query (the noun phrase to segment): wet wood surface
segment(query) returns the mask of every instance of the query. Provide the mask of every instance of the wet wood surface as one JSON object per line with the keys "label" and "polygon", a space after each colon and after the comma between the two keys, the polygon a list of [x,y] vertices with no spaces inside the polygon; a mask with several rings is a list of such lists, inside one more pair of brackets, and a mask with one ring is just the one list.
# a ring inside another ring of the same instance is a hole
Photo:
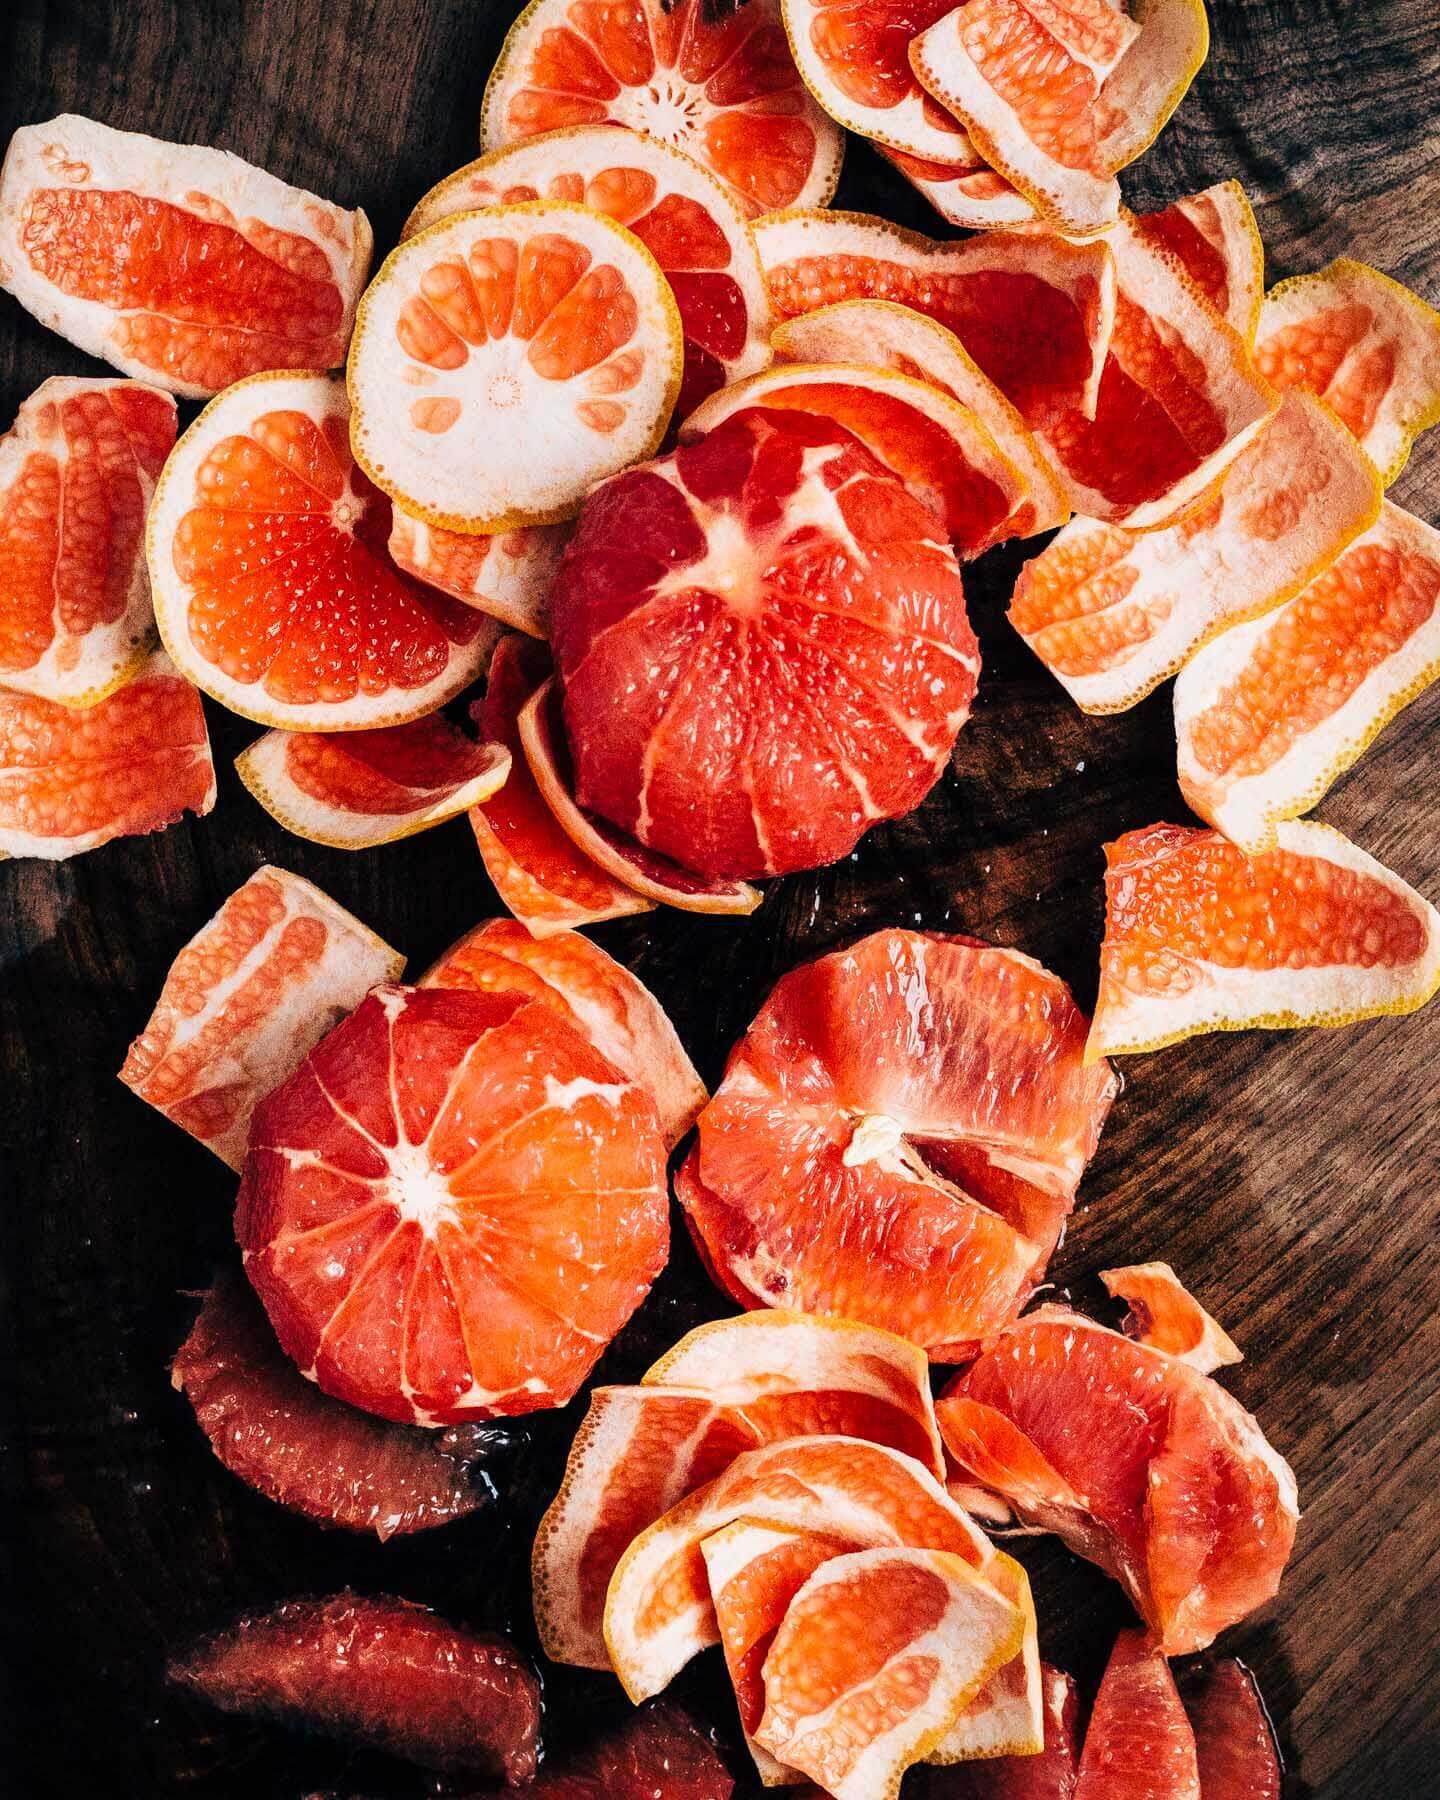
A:
{"label": "wet wood surface", "polygon": [[[0,1136],[10,1435],[5,1488],[16,1509],[8,1641],[18,1793],[32,1797],[428,1792],[400,1769],[209,1715],[164,1688],[166,1650],[239,1607],[349,1584],[432,1602],[459,1619],[528,1626],[527,1537],[574,1424],[574,1411],[495,1435],[493,1505],[439,1535],[381,1548],[312,1529],[246,1492],[215,1463],[166,1374],[199,1288],[232,1251],[229,1171],[119,1087],[114,1075],[178,948],[259,863],[273,860],[318,882],[422,966],[495,904],[464,822],[357,857],[291,840],[247,797],[231,765],[257,729],[207,703],[221,783],[215,814],[60,865],[15,862],[0,868]],[[1279,1600],[1226,1640],[1256,1668],[1291,1766],[1290,1792],[1320,1800],[1419,1800],[1439,1793],[1440,1537],[1440,1164],[1435,1147],[1440,1004],[1416,1018],[1306,1035],[1209,1038],[1133,1062],[1053,1278],[1091,1304],[1102,1266],[1166,1258],[1248,1352],[1229,1384],[1297,1469],[1305,1508],[1299,1545]],[[1024,550],[1008,547],[976,567],[971,592],[986,659],[980,699],[947,777],[915,816],[875,832],[838,868],[773,884],[760,913],[741,923],[661,913],[596,932],[660,994],[708,1078],[777,975],[805,957],[883,923],[962,929],[1039,955],[1092,1001],[1101,924],[1101,843],[1127,828],[1185,815],[1175,786],[1168,692],[1109,721],[1082,718],[1007,629],[1002,610]],[[166,137],[220,144],[372,217],[382,249],[422,190],[474,152],[482,82],[513,8],[509,0],[13,1],[0,32],[4,130],[69,109]],[[1275,278],[1347,253],[1375,262],[1440,301],[1440,25],[1433,0],[1215,0],[1212,59],[1160,143],[1125,182],[1142,207],[1237,174],[1257,202]],[[1320,812],[1433,897],[1440,896],[1436,690],[1391,726]],[[1126,1609],[1117,1589],[1055,1548],[1031,1547],[1045,1652],[1092,1685]],[[726,1310],[683,1248],[604,1367],[628,1379],[687,1326]],[[0,300],[0,416],[47,376],[99,368]],[[852,149],[839,201],[928,226],[927,210],[864,149]],[[607,1679],[555,1677],[550,1726],[559,1741],[624,1708]],[[1440,444],[1419,451],[1395,496],[1433,521],[1440,515]],[[721,1687],[703,1666],[689,1684],[701,1712],[724,1717]]]}

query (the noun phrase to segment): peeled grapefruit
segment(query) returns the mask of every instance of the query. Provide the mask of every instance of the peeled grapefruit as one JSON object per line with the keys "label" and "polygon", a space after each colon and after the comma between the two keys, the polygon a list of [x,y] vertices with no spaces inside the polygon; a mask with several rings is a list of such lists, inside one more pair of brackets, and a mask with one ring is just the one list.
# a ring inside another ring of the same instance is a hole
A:
{"label": "peeled grapefruit", "polygon": [[545,609],[549,587],[568,532],[562,527],[531,527],[490,536],[454,532],[394,510],[387,548],[395,567],[514,629],[542,638],[545,633]]}
{"label": "peeled grapefruit", "polygon": [[1244,1360],[1240,1350],[1218,1324],[1185,1289],[1168,1264],[1158,1262],[1099,1271],[1108,1294],[1125,1301],[1129,1312],[1124,1326],[1126,1335],[1146,1346],[1179,1358],[1204,1374]]}
{"label": "peeled grapefruit", "polygon": [[1128,1631],[1120,1633],[1103,1677],[1088,1726],[1075,1789],[1075,1800],[1202,1800],[1195,1741],[1165,1656],[1147,1642],[1144,1632]]}
{"label": "peeled grapefruit", "polygon": [[552,1762],[548,1754],[540,1775],[526,1790],[527,1800],[731,1800],[735,1785],[711,1741],[684,1712],[667,1702],[643,1707],[595,1741]]}

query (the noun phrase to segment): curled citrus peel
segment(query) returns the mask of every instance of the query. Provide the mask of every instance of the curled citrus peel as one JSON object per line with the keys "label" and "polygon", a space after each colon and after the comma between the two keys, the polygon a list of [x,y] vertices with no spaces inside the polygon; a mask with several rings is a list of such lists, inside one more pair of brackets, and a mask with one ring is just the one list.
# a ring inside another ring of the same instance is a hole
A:
{"label": "curled citrus peel", "polygon": [[1168,1263],[1158,1262],[1100,1271],[1100,1278],[1111,1296],[1125,1300],[1129,1310],[1125,1326],[1126,1334],[1142,1344],[1176,1357],[1205,1374],[1244,1360],[1241,1352],[1212,1316],[1187,1292]]}
{"label": "curled citrus peel", "polygon": [[1264,249],[1253,207],[1239,181],[1230,179],[1185,196],[1160,211],[1138,216],[1136,223],[1143,234],[1150,236],[1174,254],[1213,306],[1248,344],[1254,346],[1264,295]]}
{"label": "curled citrus peel", "polygon": [[398,569],[514,629],[539,638],[545,635],[545,608],[549,588],[569,531],[563,526],[528,527],[491,536],[455,532],[408,515],[394,508],[387,552]]}
{"label": "curled citrus peel", "polygon": [[915,188],[948,223],[970,230],[1005,228],[1036,222],[1035,208],[984,160],[966,135],[948,159],[936,161],[878,145],[881,155]]}

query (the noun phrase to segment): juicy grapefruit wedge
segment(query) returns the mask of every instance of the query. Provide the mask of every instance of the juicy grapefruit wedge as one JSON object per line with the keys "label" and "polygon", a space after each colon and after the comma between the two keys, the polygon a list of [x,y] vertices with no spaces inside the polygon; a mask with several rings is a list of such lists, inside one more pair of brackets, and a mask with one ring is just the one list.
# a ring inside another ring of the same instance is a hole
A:
{"label": "juicy grapefruit wedge", "polygon": [[588,499],[552,590],[551,625],[577,805],[713,883],[819,867],[845,855],[873,823],[911,811],[939,779],[973,698],[979,663],[958,566],[933,513],[845,429],[817,415],[757,408],[745,410],[669,456],[603,484]]}
{"label": "juicy grapefruit wedge", "polygon": [[549,1754],[537,1779],[525,1789],[526,1800],[730,1800],[736,1787],[711,1740],[685,1712],[667,1702],[645,1706],[593,1742],[552,1762]]}
{"label": "juicy grapefruit wedge", "polygon": [[147,522],[147,550],[156,616],[162,638],[181,672],[228,708],[261,723],[292,730],[356,730],[398,724],[434,711],[471,681],[487,661],[494,637],[485,616],[403,576],[388,559],[391,505],[353,464],[347,441],[349,410],[342,382],[322,374],[270,371],[238,383],[210,403],[182,437],[161,476]]}
{"label": "juicy grapefruit wedge", "polygon": [[1071,1677],[1045,1663],[1041,1665],[1043,1748],[1039,1753],[1011,1756],[959,1765],[931,1778],[929,1786],[921,1790],[921,1800],[1072,1800],[1077,1766],[1078,1697]]}
{"label": "juicy grapefruit wedge", "polygon": [[374,244],[365,213],[337,207],[221,150],[159,141],[69,114],[15,132],[0,173],[0,281],[31,313],[81,349],[177,394],[203,399],[260,370],[327,368],[341,364]]}
{"label": "juicy grapefruit wedge", "polygon": [[1106,847],[1107,914],[1098,1001],[1086,1054],[1109,1055],[1157,1049],[1205,1031],[1345,1024],[1365,1017],[1415,1011],[1440,987],[1440,915],[1418,893],[1335,830],[1314,822],[1291,821],[1277,824],[1274,849],[1250,856],[1215,832],[1163,824],[1132,832]]}
{"label": "juicy grapefruit wedge", "polygon": [[1254,210],[1240,182],[1231,179],[1186,196],[1159,211],[1138,216],[1136,223],[1143,234],[1164,245],[1179,261],[1210,302],[1247,344],[1254,345],[1264,296],[1264,248]]}
{"label": "juicy grapefruit wedge", "polygon": [[1324,399],[1356,437],[1389,485],[1403,469],[1416,436],[1440,420],[1440,314],[1404,286],[1363,263],[1341,258],[1319,272],[1282,281],[1265,297],[1254,354],[1260,372],[1278,388],[1302,387]]}
{"label": "juicy grapefruit wedge", "polygon": [[119,687],[142,665],[156,640],[143,541],[145,516],[161,466],[174,443],[177,413],[170,395],[135,381],[55,377],[44,382],[21,406],[11,431],[0,438],[0,560],[6,571],[4,606],[0,614],[0,687],[75,707],[92,706]]}
{"label": "juicy grapefruit wedge", "polygon": [[1221,1659],[1183,1684],[1182,1699],[1194,1733],[1201,1800],[1280,1800],[1283,1776],[1272,1729],[1252,1674],[1236,1659]]}
{"label": "juicy grapefruit wedge", "polygon": [[34,695],[0,692],[0,857],[64,860],[120,837],[165,829],[187,811],[203,817],[215,806],[216,782],[206,724],[198,693],[161,652],[154,652],[122,688],[82,711]]}
{"label": "juicy grapefruit wedge", "polygon": [[500,621],[504,625],[537,637],[545,636],[545,613],[548,591],[568,533],[562,526],[531,527],[490,536],[454,532],[407,515],[397,508],[393,512],[388,552],[397,569]]}
{"label": "juicy grapefruit wedge", "polygon": [[749,216],[790,205],[825,205],[835,190],[843,151],[843,134],[809,95],[792,59],[781,22],[779,0],[756,0],[718,20],[701,0],[638,0],[633,6],[597,8],[580,0],[532,0],[512,26],[489,78],[482,105],[481,140],[487,151],[554,129],[607,122],[623,125],[684,150],[719,180]]}
{"label": "juicy grapefruit wedge", "polygon": [[889,300],[914,307],[953,331],[976,364],[1018,408],[1032,430],[1073,409],[1093,412],[1114,318],[1115,268],[1105,244],[1077,245],[1039,233],[994,233],[961,243],[938,243],[867,214],[792,211],[761,220],[754,229],[775,312],[781,321],[850,298]]}
{"label": "juicy grapefruit wedge", "polygon": [[1182,1360],[1132,1341],[1059,1306],[1045,1306],[1003,1331],[943,1393],[936,1406],[947,1448],[961,1468],[1002,1495],[1026,1523],[1056,1533],[1074,1550],[1118,1579],[1167,1655],[1195,1651],[1273,1596],[1293,1545],[1298,1514],[1294,1478],[1252,1417],[1212,1380]]}
{"label": "juicy grapefruit wedge", "polygon": [[1212,497],[1177,523],[1139,533],[1093,519],[1077,519],[1020,572],[1008,615],[1019,634],[1085,712],[1108,714],[1135,705],[1226,627],[1263,614],[1298,594],[1378,519],[1382,493],[1376,469],[1329,409],[1306,393],[1284,394],[1276,414],[1237,456]]}
{"label": "juicy grapefruit wedge", "polygon": [[[387,258],[361,301],[347,367],[353,453],[368,477],[407,512],[445,529],[491,534],[571,518],[589,484],[653,453],[664,433],[683,378],[683,338],[674,296],[655,259],[640,239],[605,215],[565,202],[546,200],[449,215],[403,243]],[[516,454],[515,430],[523,419],[528,454]]]}
{"label": "juicy grapefruit wedge", "polygon": [[684,333],[684,372],[677,409],[682,417],[709,393],[764,366],[770,307],[764,277],[745,213],[729,192],[695,158],[667,143],[614,125],[579,126],[525,139],[468,164],[431,189],[411,213],[402,231],[403,240],[458,211],[552,199],[582,204],[625,225],[650,250],[674,294]]}
{"label": "juicy grapefruit wedge", "polygon": [[1131,1630],[1119,1634],[1098,1692],[1087,1730],[1075,1790],[1075,1800],[1202,1800],[1195,1740],[1165,1656],[1150,1645],[1144,1632]]}
{"label": "juicy grapefruit wedge", "polygon": [[454,944],[420,980],[421,987],[452,987],[479,991],[518,990],[552,1009],[586,1035],[600,1053],[652,1097],[668,1148],[674,1146],[693,1124],[708,1095],[661,1004],[636,975],[578,932],[562,931],[539,938],[513,920],[493,919],[480,923]]}
{"label": "juicy grapefruit wedge", "polygon": [[1440,532],[1387,501],[1375,526],[1350,544],[1324,572],[1276,611],[1225,631],[1193,659],[1177,681],[1174,700],[1180,788],[1191,808],[1252,853],[1272,846],[1278,822],[1306,813],[1394,716],[1440,675]]}
{"label": "juicy grapefruit wedge", "polygon": [[500,744],[477,744],[443,719],[435,716],[392,727],[344,734],[269,732],[242,752],[235,766],[250,794],[287,830],[308,841],[355,851],[393,842],[445,822],[490,798],[505,782],[511,767],[510,753]]}
{"label": "juicy grapefruit wedge", "polygon": [[254,1113],[235,1225],[250,1277],[288,1354],[323,1390],[386,1418],[435,1425],[561,1405],[575,1393],[602,1351],[644,1297],[667,1254],[665,1154],[653,1103],[550,1007],[522,995],[384,986],[374,991]]}
{"label": "juicy grapefruit wedge", "polygon": [[1158,1262],[1100,1271],[1100,1278],[1110,1296],[1123,1299],[1129,1308],[1124,1331],[1137,1342],[1176,1357],[1205,1374],[1243,1361],[1243,1354],[1211,1315],[1189,1294],[1168,1264]]}
{"label": "juicy grapefruit wedge", "polygon": [[406,960],[311,882],[267,864],[244,882],[178,954],[143,1032],[131,1045],[118,1077],[134,1092],[238,1170],[243,1164],[251,1115],[258,1102],[292,1075],[317,1042],[378,983],[398,980]]}
{"label": "juicy grapefruit wedge", "polygon": [[[676,1190],[714,1270],[749,1302],[854,1318],[901,1333],[942,1361],[1013,1319],[1047,1263],[1117,1087],[1109,1068],[1083,1066],[1086,1023],[1063,984],[1026,956],[965,940],[889,929],[783,976],[728,1063],[723,1081],[701,1117],[693,1169]],[[963,1184],[930,1167],[950,1150],[968,1155]]]}
{"label": "juicy grapefruit wedge", "polygon": [[945,160],[923,158],[879,145],[881,155],[916,189],[945,221],[965,229],[985,230],[1033,223],[1036,217],[1033,206],[1003,177],[991,168],[965,133]]}

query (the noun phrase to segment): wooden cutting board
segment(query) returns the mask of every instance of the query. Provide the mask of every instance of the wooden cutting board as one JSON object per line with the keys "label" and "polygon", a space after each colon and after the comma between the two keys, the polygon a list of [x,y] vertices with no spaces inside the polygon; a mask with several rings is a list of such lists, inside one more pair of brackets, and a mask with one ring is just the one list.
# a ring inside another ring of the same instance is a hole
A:
{"label": "wooden cutting board", "polygon": [[[1,1144],[9,1167],[0,1214],[15,1422],[10,1490],[19,1509],[10,1641],[22,1793],[32,1796],[419,1794],[402,1771],[208,1715],[164,1690],[165,1651],[236,1607],[351,1584],[434,1602],[456,1617],[528,1628],[527,1537],[574,1426],[574,1411],[495,1435],[492,1507],[437,1537],[379,1548],[307,1527],[245,1491],[214,1462],[166,1376],[199,1288],[228,1253],[233,1177],[113,1080],[177,949],[259,863],[273,860],[318,882],[422,966],[495,903],[464,823],[355,857],[289,839],[242,791],[231,764],[256,729],[206,703],[221,777],[215,814],[63,864],[11,863],[0,869]],[[1440,1163],[1435,1150],[1440,1003],[1418,1017],[1323,1033],[1208,1038],[1133,1061],[1053,1278],[1090,1304],[1102,1266],[1169,1260],[1248,1352],[1228,1383],[1297,1468],[1306,1513],[1281,1598],[1226,1640],[1257,1671],[1292,1767],[1292,1793],[1322,1800],[1417,1800],[1440,1793],[1440,1610],[1433,1592],[1440,1547]],[[1101,843],[1127,828],[1185,815],[1175,788],[1168,692],[1113,720],[1083,719],[1017,641],[1002,614],[1025,545],[985,558],[970,583],[986,673],[950,775],[912,818],[878,830],[839,868],[772,884],[762,911],[740,923],[663,913],[596,932],[659,993],[709,1078],[777,975],[827,946],[884,923],[964,930],[1038,955],[1092,1001],[1101,926]],[[0,40],[4,130],[73,109],[127,128],[223,146],[372,217],[383,248],[420,192],[475,151],[479,98],[513,0],[13,1]],[[1125,182],[1141,208],[1236,174],[1256,201],[1275,278],[1346,253],[1372,261],[1440,301],[1440,23],[1433,0],[1214,0],[1212,59],[1159,144]],[[1436,689],[1393,724],[1320,812],[1432,897],[1440,897]],[[1116,1587],[1053,1547],[1030,1546],[1046,1654],[1092,1685],[1126,1609]],[[624,1380],[695,1321],[727,1310],[684,1249],[604,1369]],[[48,375],[99,369],[0,298],[0,417]],[[837,202],[933,229],[927,210],[864,148],[853,148]],[[608,1679],[558,1676],[549,1688],[557,1740],[618,1714],[624,1703]],[[1432,521],[1440,516],[1440,442],[1419,451],[1394,495]],[[729,1721],[720,1684],[702,1667],[689,1694],[716,1723]]]}

